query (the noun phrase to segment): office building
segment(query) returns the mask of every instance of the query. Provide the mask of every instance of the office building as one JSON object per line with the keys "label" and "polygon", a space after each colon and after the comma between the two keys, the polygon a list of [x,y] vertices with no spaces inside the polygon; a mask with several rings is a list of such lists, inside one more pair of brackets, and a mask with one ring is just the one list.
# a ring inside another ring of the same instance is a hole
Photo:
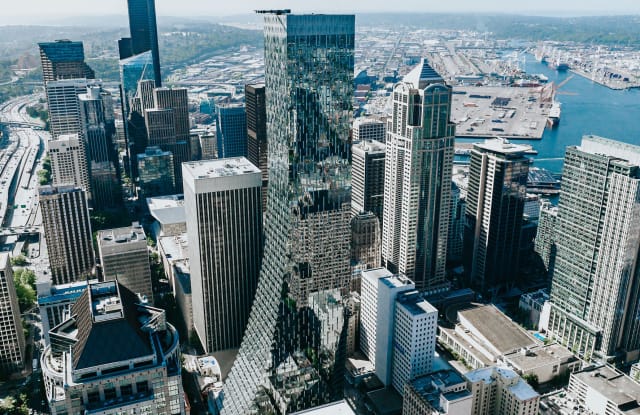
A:
{"label": "office building", "polygon": [[408,291],[397,295],[394,317],[393,346],[391,375],[391,383],[398,393],[402,394],[406,383],[420,376],[426,375],[432,371],[437,334],[438,310],[430,304],[416,291]]}
{"label": "office building", "polygon": [[374,268],[379,268],[381,264],[380,250],[381,246],[381,231],[378,218],[371,212],[357,214],[351,221],[351,260],[354,267],[362,270]]}
{"label": "office building", "polygon": [[377,141],[362,141],[352,145],[352,195],[351,210],[353,216],[363,212],[373,212],[378,219],[382,228],[383,219],[385,172],[385,145]]}
{"label": "office building", "polygon": [[123,203],[120,180],[117,171],[109,161],[91,162],[90,172],[91,176],[91,203],[93,208],[98,211],[121,208]]}
{"label": "office building", "polygon": [[512,370],[495,366],[486,368],[474,370],[463,375],[467,382],[468,390],[473,394],[473,400],[471,414],[476,415],[510,414],[517,415],[538,415],[540,396],[534,389]]}
{"label": "office building", "polygon": [[384,268],[378,268],[362,272],[361,305],[361,312],[360,348],[374,366],[376,375],[385,386],[391,385],[392,365],[392,358],[394,351],[394,329],[396,301],[396,297],[405,292],[413,291],[415,287],[412,281],[401,275],[394,275]]}
{"label": "office building", "polygon": [[0,375],[4,377],[20,371],[24,368],[26,356],[25,351],[25,340],[16,291],[14,284],[13,274],[8,253],[0,253],[0,361]]}
{"label": "office building", "polygon": [[185,186],[185,204],[191,278],[194,327],[204,348],[207,353],[239,347],[246,327],[254,297],[262,258],[261,173],[244,157],[195,162],[182,164]]}
{"label": "office building", "polygon": [[471,415],[471,411],[473,400],[473,396],[467,389],[467,383],[462,376],[453,370],[441,370],[425,376],[419,377],[405,385],[403,397],[402,415]]}
{"label": "office building", "polygon": [[54,186],[67,185],[73,185],[81,188],[90,195],[91,189],[88,171],[87,160],[83,141],[79,138],[77,134],[71,134],[67,135],[62,135],[56,140],[51,140],[47,142],[47,153],[51,160],[51,173],[52,183]]}
{"label": "office building", "polygon": [[448,244],[447,251],[447,261],[449,262],[458,263],[462,261],[463,251],[463,244],[465,217],[466,201],[466,192],[464,197],[456,182],[452,182],[451,187],[451,202],[449,226]]}
{"label": "office building", "polygon": [[41,209],[45,240],[47,245],[52,281],[56,285],[87,279],[93,272],[95,262],[92,243],[92,236],[86,197],[86,192],[79,187],[71,186],[41,186],[39,190],[39,204]]}
{"label": "office building", "polygon": [[122,105],[126,116],[130,114],[130,101],[135,97],[138,87],[139,81],[153,81],[155,76],[154,71],[153,59],[150,51],[120,60],[119,64],[122,95],[123,101]]}
{"label": "office building", "polygon": [[81,128],[81,135],[84,139],[86,146],[87,159],[90,161],[101,162],[110,161],[114,166],[115,169],[118,165],[117,153],[115,149],[115,120],[113,104],[113,98],[110,92],[104,90],[98,85],[89,85],[85,93],[78,96],[80,110]]}
{"label": "office building", "polygon": [[244,104],[222,104],[217,107],[218,115],[216,126],[217,148],[219,158],[241,157],[247,157],[247,122]]}
{"label": "office building", "polygon": [[178,236],[186,233],[186,216],[184,206],[184,198],[182,194],[174,195],[147,198],[147,207],[151,216],[156,220],[158,226],[153,226],[152,229],[157,239],[160,236]]}
{"label": "office building", "polygon": [[640,298],[640,269],[637,265],[640,241],[640,173],[640,147],[593,136],[585,136],[579,146],[568,147],[565,156],[562,188],[559,201],[555,241],[557,250],[551,288],[551,311],[548,329],[551,335],[588,360],[596,356],[604,359],[619,354],[623,361],[632,361],[638,358],[640,346]]}
{"label": "office building", "polygon": [[165,311],[151,307],[128,289],[114,281],[89,284],[72,308],[71,316],[50,331],[51,346],[46,347],[41,359],[42,373],[49,411],[53,415],[77,413],[105,414],[140,413],[171,415],[185,414],[184,392],[182,388],[180,343],[177,330],[166,321]]}
{"label": "office building", "polygon": [[207,133],[199,135],[200,159],[204,160],[208,160],[217,158],[217,140],[215,130],[209,131]]}
{"label": "office building", "polygon": [[61,40],[57,40],[53,42],[46,42],[38,43],[43,74],[43,78],[45,85],[49,82],[67,79],[77,79],[81,78],[90,79],[95,79],[95,73],[85,62],[83,43],[79,41]]}
{"label": "office building", "polygon": [[50,129],[51,135],[54,140],[58,138],[62,135],[71,134],[81,134],[82,128],[80,109],[80,105],[78,96],[86,92],[88,83],[86,79],[69,79],[67,80],[51,81],[46,84],[47,101],[48,105]]}
{"label": "office building", "polygon": [[246,117],[247,133],[247,159],[261,170],[263,179],[263,204],[266,208],[266,200],[268,180],[268,154],[267,139],[265,86],[262,84],[258,85],[245,85],[245,92]]}
{"label": "office building", "polygon": [[175,190],[175,182],[173,156],[171,152],[166,151],[162,151],[158,146],[147,147],[144,154],[137,154],[138,178],[137,183],[143,198],[149,197],[173,194]]}
{"label": "office building", "polygon": [[[323,332],[323,328],[336,329],[335,325],[322,325],[309,305],[311,296],[319,304],[318,295],[336,300],[335,290],[346,290],[350,280],[350,135],[353,82],[355,19],[353,15],[293,15],[284,10],[265,14],[265,90],[267,109],[267,135],[269,142],[269,182],[265,223],[265,253],[252,312],[240,350],[225,385],[219,406],[224,414],[242,414],[249,411],[287,413],[331,402],[342,398],[345,360],[344,343],[324,341],[335,334]],[[326,308],[323,321],[345,322],[343,301]],[[295,292],[286,290],[294,285],[298,287]],[[311,241],[313,231],[319,236]]]}
{"label": "office building", "polygon": [[153,89],[154,104],[156,108],[173,109],[175,133],[177,141],[189,141],[190,135],[190,126],[187,88],[175,88],[157,87]]}
{"label": "office building", "polygon": [[568,397],[575,399],[578,405],[584,408],[587,413],[598,415],[631,415],[638,412],[640,405],[640,385],[628,376],[610,366],[592,366],[582,371],[570,374],[568,389]]}
{"label": "office building", "polygon": [[373,118],[358,118],[353,121],[352,138],[354,143],[362,141],[376,141],[382,143],[386,142],[386,124],[381,120]]}
{"label": "office building", "polygon": [[540,206],[539,216],[536,236],[534,246],[534,250],[540,257],[544,265],[548,275],[552,275],[555,262],[556,250],[557,250],[555,242],[558,213],[558,207],[551,204],[549,201],[543,200]]}
{"label": "office building", "polygon": [[138,223],[133,223],[131,227],[103,230],[99,231],[96,237],[103,281],[117,280],[119,284],[123,285],[137,295],[144,295],[152,305],[154,299],[152,287],[150,263],[145,232]]}
{"label": "office building", "polygon": [[70,283],[57,285],[53,285],[52,281],[46,275],[36,281],[37,302],[42,325],[42,336],[45,342],[45,346],[50,345],[49,330],[60,324],[68,318],[71,314],[71,308],[86,289],[88,284],[98,282],[98,280],[82,280]]}
{"label": "office building", "polygon": [[454,149],[454,124],[450,122],[451,106],[451,87],[446,85],[442,77],[433,70],[427,61],[423,60],[418,66],[405,76],[403,81],[395,85],[393,93],[393,114],[388,126],[385,163],[384,208],[382,247],[383,265],[393,272],[401,272],[414,281],[418,290],[434,292],[448,288],[445,277],[448,224],[450,214],[451,180]]}
{"label": "office building", "polygon": [[128,10],[130,34],[130,38],[123,38],[118,41],[120,59],[124,60],[150,51],[153,68],[153,78],[157,86],[160,87],[162,82],[160,67],[157,26],[155,7],[155,0],[127,0],[128,4]]}
{"label": "office building", "polygon": [[465,271],[472,286],[484,294],[506,292],[515,284],[519,265],[520,247],[528,170],[530,162],[525,153],[531,146],[513,144],[504,139],[498,138],[474,144],[470,157],[469,184],[466,200],[465,222],[464,255]]}

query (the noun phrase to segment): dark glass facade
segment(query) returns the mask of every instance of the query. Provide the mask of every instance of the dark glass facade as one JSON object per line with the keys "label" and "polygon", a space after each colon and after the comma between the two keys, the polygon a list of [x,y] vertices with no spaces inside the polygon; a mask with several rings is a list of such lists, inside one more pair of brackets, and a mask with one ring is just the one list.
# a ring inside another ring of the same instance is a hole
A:
{"label": "dark glass facade", "polygon": [[241,347],[218,404],[224,414],[267,413],[287,413],[341,399],[346,340],[345,301],[342,296],[347,290],[350,279],[350,134],[353,86],[355,17],[351,15],[308,15],[266,14],[265,19],[265,59],[269,181],[266,212],[264,257],[253,307]]}

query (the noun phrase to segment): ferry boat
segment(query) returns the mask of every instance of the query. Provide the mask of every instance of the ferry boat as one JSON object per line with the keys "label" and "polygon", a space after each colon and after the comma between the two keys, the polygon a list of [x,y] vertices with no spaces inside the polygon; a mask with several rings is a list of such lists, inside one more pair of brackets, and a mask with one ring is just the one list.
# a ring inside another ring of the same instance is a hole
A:
{"label": "ferry boat", "polygon": [[550,127],[554,127],[558,125],[560,120],[561,112],[561,103],[556,101],[554,101],[550,110],[548,118],[548,123]]}

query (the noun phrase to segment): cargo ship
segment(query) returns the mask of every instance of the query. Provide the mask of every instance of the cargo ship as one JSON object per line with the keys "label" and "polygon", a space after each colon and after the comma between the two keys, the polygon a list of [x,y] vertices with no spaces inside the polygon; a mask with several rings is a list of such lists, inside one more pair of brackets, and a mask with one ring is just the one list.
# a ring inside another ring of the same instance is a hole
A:
{"label": "cargo ship", "polygon": [[550,127],[554,127],[558,125],[560,121],[561,111],[561,103],[556,101],[554,101],[550,110],[547,122]]}

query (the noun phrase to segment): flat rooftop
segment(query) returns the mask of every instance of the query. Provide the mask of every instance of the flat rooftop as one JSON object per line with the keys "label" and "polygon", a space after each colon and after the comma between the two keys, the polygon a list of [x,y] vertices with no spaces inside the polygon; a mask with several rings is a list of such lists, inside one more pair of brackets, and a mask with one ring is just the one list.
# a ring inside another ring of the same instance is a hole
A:
{"label": "flat rooftop", "polygon": [[495,153],[506,155],[516,155],[523,154],[527,151],[531,150],[533,148],[529,145],[516,144],[511,142],[507,139],[497,137],[499,138],[488,139],[481,143],[475,143],[473,147]]}
{"label": "flat rooftop", "polygon": [[332,403],[309,409],[294,413],[292,415],[302,414],[311,415],[354,415],[356,414],[352,408],[348,404],[345,400]]}
{"label": "flat rooftop", "polygon": [[633,165],[640,166],[640,146],[636,146],[631,144],[625,143],[602,137],[592,135],[583,136],[579,149],[590,154],[600,154],[621,159],[627,161]]}
{"label": "flat rooftop", "polygon": [[479,335],[483,337],[498,351],[503,354],[524,348],[536,346],[541,343],[531,336],[523,329],[516,324],[492,304],[484,305],[472,304],[470,308],[464,309],[458,311],[458,316],[461,325],[473,331],[477,331]]}
{"label": "flat rooftop", "polygon": [[183,169],[190,172],[193,177],[197,179],[215,178],[233,176],[240,176],[246,174],[250,174],[261,173],[259,169],[244,157],[238,157],[236,158],[230,158],[207,160],[185,163],[183,163]]}
{"label": "flat rooftop", "polygon": [[411,291],[407,292],[403,292],[398,296],[396,301],[403,307],[413,315],[416,316],[428,313],[437,313],[437,309],[433,306],[427,301],[422,296],[418,291]]}
{"label": "flat rooftop", "polygon": [[629,377],[607,366],[603,366],[599,368],[571,374],[571,376],[576,378],[580,381],[599,393],[618,407],[623,406],[629,408],[622,413],[636,414],[640,413],[638,402],[640,399],[640,384],[636,383]]}
{"label": "flat rooftop", "polygon": [[382,268],[378,268],[366,270],[361,273],[362,277],[367,279],[371,281],[375,281],[377,280],[381,282],[386,286],[390,288],[396,288],[414,284],[409,278],[399,274],[395,275],[385,268],[381,267]]}
{"label": "flat rooftop", "polygon": [[510,369],[493,366],[485,368],[477,369],[464,374],[464,377],[471,382],[479,382],[481,381],[487,384],[490,384],[496,381],[496,375],[498,375],[505,379],[512,379],[517,378],[520,380],[513,385],[509,386],[509,390],[520,400],[525,400],[532,399],[539,396],[539,395],[530,385],[520,378],[517,373]]}
{"label": "flat rooftop", "polygon": [[124,244],[135,242],[146,241],[146,236],[142,227],[138,224],[133,224],[132,226],[98,231],[97,240],[101,246],[106,246]]}
{"label": "flat rooftop", "polygon": [[174,195],[146,198],[146,202],[150,213],[160,224],[169,224],[186,222],[186,217],[184,205],[184,198],[183,194],[178,194]]}
{"label": "flat rooftop", "polygon": [[537,347],[529,350],[525,353],[518,351],[505,355],[505,359],[510,363],[523,372],[524,372],[555,363],[567,361],[574,361],[578,359],[566,348],[558,344],[552,344],[547,346]]}
{"label": "flat rooftop", "polygon": [[376,140],[363,140],[353,144],[353,150],[359,150],[370,154],[375,153],[386,153],[386,145]]}

